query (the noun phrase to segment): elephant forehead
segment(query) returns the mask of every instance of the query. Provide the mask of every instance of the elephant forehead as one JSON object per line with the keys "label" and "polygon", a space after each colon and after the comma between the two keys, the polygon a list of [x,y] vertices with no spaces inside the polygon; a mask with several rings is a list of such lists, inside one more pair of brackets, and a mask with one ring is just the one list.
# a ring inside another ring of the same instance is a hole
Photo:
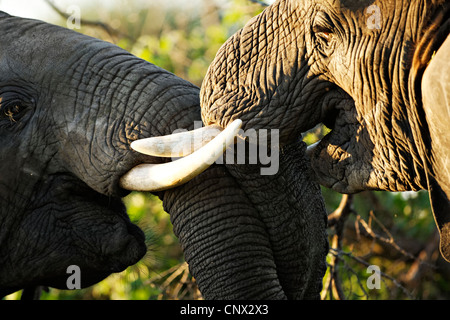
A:
{"label": "elephant forehead", "polygon": [[377,0],[339,0],[341,1],[333,0],[328,0],[327,2],[336,8],[340,8],[344,10],[348,10],[354,12],[359,12],[364,11],[368,8],[374,5],[376,5],[380,7],[383,5],[384,6],[390,7],[394,5],[396,1],[401,2],[397,0],[385,0],[381,1]]}
{"label": "elephant forehead", "polygon": [[[363,9],[368,7],[373,4],[377,1],[371,0],[342,0],[338,1],[334,0],[329,0],[330,3],[335,3],[333,4],[338,5],[343,8],[347,8],[353,10]],[[387,3],[392,2],[394,1],[385,1]]]}
{"label": "elephant forehead", "polygon": [[402,14],[402,11],[406,11],[400,9],[394,10],[396,6],[402,6],[405,4],[386,1],[387,2],[368,1],[364,0],[358,1],[345,0],[339,1],[333,0],[322,1],[316,1],[317,4],[315,10],[326,13],[326,19],[340,31],[340,33],[349,33],[360,35],[366,35],[376,33],[380,33],[383,28],[383,22],[385,25],[388,21],[387,17],[396,14]]}
{"label": "elephant forehead", "polygon": [[363,33],[368,32],[370,33],[377,32],[383,29],[383,25],[388,26],[395,20],[394,17],[404,16],[411,14],[407,8],[414,7],[416,1],[407,1],[381,0],[326,0],[324,6],[320,5],[318,10],[324,10],[328,12],[331,18],[335,18],[341,21],[337,24],[346,24],[350,26],[359,28]]}

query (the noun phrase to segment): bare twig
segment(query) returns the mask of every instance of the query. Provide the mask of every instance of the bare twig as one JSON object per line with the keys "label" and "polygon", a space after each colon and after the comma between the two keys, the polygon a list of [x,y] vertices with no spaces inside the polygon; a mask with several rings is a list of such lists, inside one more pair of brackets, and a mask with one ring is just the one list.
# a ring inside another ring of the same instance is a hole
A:
{"label": "bare twig", "polygon": [[357,219],[358,222],[371,237],[389,245],[395,249],[397,251],[403,255],[411,259],[416,259],[416,257],[402,248],[396,243],[394,238],[382,224],[377,220],[373,214],[372,210],[370,213],[371,218],[377,222],[377,223],[383,230],[387,235],[388,236],[387,238],[380,235],[374,232],[370,225],[365,221],[364,221],[358,214]]}
{"label": "bare twig", "polygon": [[179,300],[184,298],[197,300],[202,299],[201,293],[199,291],[194,278],[191,277],[187,263],[183,262],[169,269],[153,278],[146,281],[146,285],[157,285],[161,291],[157,298],[159,300],[164,299]]}
{"label": "bare twig", "polygon": [[[362,226],[369,236],[373,237],[372,238],[388,245],[404,256],[410,259],[415,260],[415,264],[416,263],[420,265],[425,265],[431,268],[436,268],[434,265],[427,261],[427,259],[422,256],[417,256],[407,251],[401,247],[397,244],[394,237],[381,222],[377,219],[372,210],[370,213],[370,222],[369,224],[360,217],[362,216],[357,215],[356,220],[357,223]],[[384,237],[374,232],[371,226],[371,222],[372,220],[380,227],[387,236],[388,237]],[[424,256],[428,257],[429,254]]]}
{"label": "bare twig", "polygon": [[328,216],[328,227],[335,227],[338,229],[335,233],[342,233],[344,224],[346,219],[349,214],[353,211],[352,206],[353,195],[343,194],[345,195],[342,195],[341,201],[337,209],[330,214]]}
{"label": "bare twig", "polygon": [[269,4],[259,0],[248,0],[251,2],[256,3],[262,6],[269,6]]}
{"label": "bare twig", "polygon": [[[334,232],[330,240],[330,251],[331,257],[328,264],[329,268],[329,272],[324,282],[324,289],[321,296],[324,300],[328,295],[330,299],[346,299],[348,296],[348,288],[343,288],[341,282],[343,267],[349,272],[357,276],[357,282],[364,296],[368,299],[369,295],[363,282],[359,280],[357,269],[353,269],[343,257],[346,257],[366,267],[372,265],[362,257],[355,256],[350,252],[344,252],[342,243],[344,236],[345,223],[348,217],[351,213],[355,213],[355,224],[356,235],[359,240],[361,233],[372,239],[374,244],[378,242],[386,244],[404,256],[415,261],[413,265],[417,267],[414,271],[421,268],[418,266],[428,265],[432,266],[425,257],[429,257],[432,250],[428,247],[427,254],[423,253],[417,257],[398,245],[393,235],[385,225],[378,220],[373,211],[370,212],[367,220],[365,220],[359,215],[354,212],[352,205],[352,196],[348,196],[344,195],[338,208],[328,216],[328,225]],[[390,281],[393,285],[401,290],[406,297],[414,299],[413,294],[395,278],[383,272],[380,272],[382,282]],[[374,229],[374,225],[381,230],[381,235]],[[409,278],[405,276],[403,280]],[[368,258],[373,255],[369,254]]]}
{"label": "bare twig", "polygon": [[424,249],[419,252],[418,257],[411,266],[408,272],[401,277],[402,282],[410,285],[417,284],[427,270],[433,270],[437,268],[435,264],[432,264],[432,261],[436,259],[436,254],[439,250],[439,233],[435,230]]}
{"label": "bare twig", "polygon": [[[334,255],[341,256],[346,256],[359,263],[367,267],[371,265],[370,263],[358,257],[354,256],[351,252],[347,252],[340,250],[339,251],[331,248],[330,251],[334,252],[333,256]],[[402,290],[409,298],[414,299],[414,296],[403,286],[395,279],[389,275],[385,273],[380,271],[380,275],[385,278],[391,281],[394,285]]]}
{"label": "bare twig", "polygon": [[[118,30],[113,28],[107,24],[100,21],[87,20],[85,19],[80,19],[80,23],[88,26],[100,28],[104,30],[114,42],[116,37],[119,37],[126,38],[130,40],[134,41],[134,39]],[[70,15],[63,11],[54,4],[53,1],[49,0],[45,0],[46,3],[61,16],[66,19],[70,19]]]}
{"label": "bare twig", "polygon": [[[329,227],[334,227],[335,233],[332,239],[330,248],[336,250],[342,250],[342,239],[345,222],[352,211],[352,205],[353,195],[343,195],[339,207],[332,213],[328,217],[328,223]],[[341,300],[345,299],[345,295],[343,291],[340,279],[338,273],[339,255],[334,255],[329,263],[330,270],[330,274],[325,285],[326,289],[323,292],[322,298],[326,297],[326,293],[329,289],[330,294],[330,298],[335,298]]]}

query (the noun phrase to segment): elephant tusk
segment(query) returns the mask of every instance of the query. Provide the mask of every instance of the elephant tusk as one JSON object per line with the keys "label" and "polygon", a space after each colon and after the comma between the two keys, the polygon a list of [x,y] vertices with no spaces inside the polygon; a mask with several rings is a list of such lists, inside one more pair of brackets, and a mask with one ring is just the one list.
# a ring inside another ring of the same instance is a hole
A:
{"label": "elephant tusk", "polygon": [[221,132],[223,129],[217,125],[209,126],[186,132],[176,133],[171,135],[154,137],[136,140],[130,144],[131,148],[138,152],[148,155],[160,157],[183,157],[188,155],[199,149],[205,145]]}
{"label": "elephant tusk", "polygon": [[306,154],[307,158],[309,158],[310,159],[317,147],[320,142],[320,140],[312,144],[307,147]]}
{"label": "elephant tusk", "polygon": [[234,141],[235,137],[242,126],[242,120],[235,120],[213,139],[204,146],[188,156],[179,159],[175,161],[161,164],[142,164],[135,167],[120,178],[120,187],[124,189],[136,191],[159,191],[169,189],[185,183],[194,178],[213,164]]}

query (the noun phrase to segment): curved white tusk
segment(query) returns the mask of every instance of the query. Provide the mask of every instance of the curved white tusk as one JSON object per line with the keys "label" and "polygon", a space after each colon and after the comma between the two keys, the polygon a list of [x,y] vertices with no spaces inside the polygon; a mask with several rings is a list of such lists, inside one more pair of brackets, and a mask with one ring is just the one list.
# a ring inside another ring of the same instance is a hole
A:
{"label": "curved white tusk", "polygon": [[138,152],[148,155],[162,157],[183,157],[188,155],[199,149],[205,145],[215,137],[223,130],[219,125],[212,125],[187,132],[183,132],[165,136],[159,136],[137,140],[131,143],[131,148]]}
{"label": "curved white tusk", "polygon": [[320,142],[320,140],[308,146],[306,152],[306,156],[310,159],[313,154],[313,153],[317,148],[317,147]]}
{"label": "curved white tusk", "polygon": [[235,120],[215,138],[203,147],[191,154],[185,157],[172,162],[160,164],[142,164],[133,168],[120,179],[120,185],[123,189],[138,191],[159,191],[169,189],[185,183],[201,173],[216,161],[230,144],[234,143],[234,139],[242,125],[242,120]]}

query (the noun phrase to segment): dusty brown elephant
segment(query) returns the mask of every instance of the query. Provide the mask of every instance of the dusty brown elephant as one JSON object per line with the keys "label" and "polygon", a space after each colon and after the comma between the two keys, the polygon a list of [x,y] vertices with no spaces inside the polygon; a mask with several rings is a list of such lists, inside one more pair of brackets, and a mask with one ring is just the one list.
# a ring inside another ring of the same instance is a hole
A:
{"label": "dusty brown elephant", "polygon": [[449,91],[449,2],[441,0],[396,0],[384,1],[362,0],[279,0],[250,21],[223,45],[209,69],[201,90],[202,118],[206,125],[217,124],[224,128],[234,119],[242,120],[244,129],[279,129],[281,145],[297,140],[302,133],[322,122],[333,130],[308,151],[316,178],[323,185],[342,193],[352,193],[364,190],[377,190],[400,191],[425,189],[429,191],[435,218],[441,237],[441,254],[450,261],[450,141],[447,127],[450,122]]}

